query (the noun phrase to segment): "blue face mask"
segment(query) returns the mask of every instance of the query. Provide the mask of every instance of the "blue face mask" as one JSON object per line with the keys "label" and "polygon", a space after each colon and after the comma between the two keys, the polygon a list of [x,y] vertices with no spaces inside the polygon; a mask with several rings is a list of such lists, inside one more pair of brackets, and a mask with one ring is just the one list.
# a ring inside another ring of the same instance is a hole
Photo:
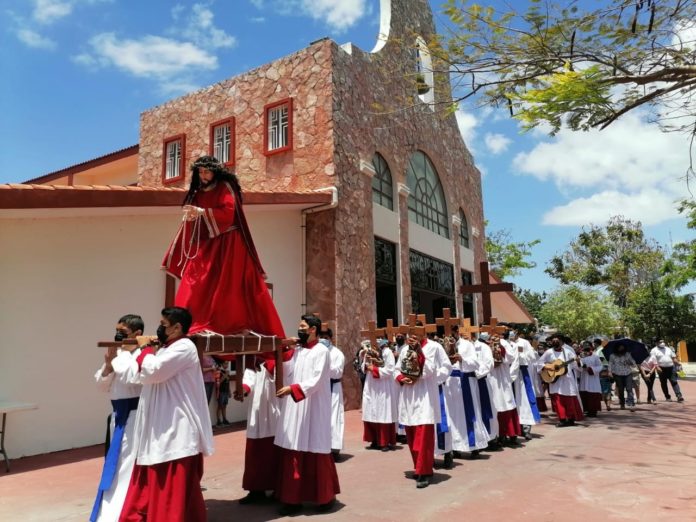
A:
{"label": "blue face mask", "polygon": [[322,344],[328,348],[330,348],[331,344],[329,340],[327,339],[319,339],[318,343]]}

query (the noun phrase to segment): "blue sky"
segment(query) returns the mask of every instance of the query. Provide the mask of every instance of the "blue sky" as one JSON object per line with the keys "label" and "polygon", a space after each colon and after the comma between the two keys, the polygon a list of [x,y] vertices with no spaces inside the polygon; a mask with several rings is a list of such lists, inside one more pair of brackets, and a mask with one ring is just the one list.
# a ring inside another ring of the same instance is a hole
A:
{"label": "blue sky", "polygon": [[[324,36],[371,50],[379,29],[379,0],[221,0],[170,2],[158,0],[4,0],[0,13],[0,62],[3,77],[0,83],[0,182],[19,182],[138,143],[139,113],[190,90],[206,86],[291,53]],[[553,139],[541,132],[522,134],[507,113],[483,110],[463,105],[457,115],[464,138],[483,174],[484,208],[490,229],[509,229],[516,240],[542,239],[533,256],[539,266],[512,280],[521,287],[548,291],[557,284],[542,272],[552,254],[562,251],[584,224],[605,222],[611,215],[620,214],[644,222],[646,233],[666,245],[691,238],[673,202],[688,195],[683,176],[688,163],[688,145],[684,136],[664,134],[632,113],[605,131],[585,133],[562,132]],[[431,1],[437,23],[442,23],[441,0]]]}

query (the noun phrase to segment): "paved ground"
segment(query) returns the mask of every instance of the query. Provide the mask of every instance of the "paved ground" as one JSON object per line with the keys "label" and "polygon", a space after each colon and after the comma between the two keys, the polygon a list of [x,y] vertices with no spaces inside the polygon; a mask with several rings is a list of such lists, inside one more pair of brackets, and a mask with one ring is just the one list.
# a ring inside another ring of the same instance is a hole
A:
{"label": "paved ground", "polygon": [[[660,401],[657,406],[640,405],[635,413],[614,410],[574,428],[556,429],[549,418],[534,430],[535,438],[523,447],[485,455],[480,461],[458,460],[452,471],[437,470],[433,486],[417,491],[414,482],[405,478],[411,463],[407,447],[388,453],[366,451],[360,439],[362,432],[359,411],[347,413],[346,442],[343,459],[338,468],[342,491],[334,513],[320,514],[308,507],[300,518],[355,521],[399,520],[422,521],[457,519],[561,521],[613,520],[696,521],[696,380],[681,381],[688,402],[682,403]],[[0,521],[86,521],[88,516],[101,467],[101,446],[15,460],[11,474],[0,473]],[[244,431],[240,426],[215,434],[216,454],[206,460],[206,471],[203,482],[210,521],[261,521],[277,519],[276,506],[245,507],[239,505],[244,446]]]}

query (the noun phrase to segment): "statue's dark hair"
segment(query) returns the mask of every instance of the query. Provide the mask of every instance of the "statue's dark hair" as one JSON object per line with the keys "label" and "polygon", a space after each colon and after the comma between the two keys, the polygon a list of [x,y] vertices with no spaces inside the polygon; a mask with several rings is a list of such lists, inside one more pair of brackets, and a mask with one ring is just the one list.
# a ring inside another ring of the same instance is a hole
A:
{"label": "statue's dark hair", "polygon": [[201,156],[191,165],[192,176],[189,188],[182,205],[187,205],[192,203],[197,193],[201,187],[199,169],[204,168],[213,173],[215,182],[228,182],[239,198],[242,199],[242,191],[237,176],[226,168],[215,158],[211,156]]}

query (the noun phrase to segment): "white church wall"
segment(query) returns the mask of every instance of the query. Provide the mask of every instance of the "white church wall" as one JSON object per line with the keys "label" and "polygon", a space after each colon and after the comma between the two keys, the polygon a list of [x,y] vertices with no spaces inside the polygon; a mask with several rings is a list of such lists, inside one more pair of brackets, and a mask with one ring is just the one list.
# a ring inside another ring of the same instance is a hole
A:
{"label": "white church wall", "polygon": [[[159,266],[165,250],[177,226],[179,209],[137,209],[138,215],[119,215],[119,209],[99,210],[68,209],[57,211],[38,211],[0,219],[0,300],[0,399],[38,403],[38,410],[8,414],[6,446],[11,458],[95,444],[103,441],[106,417],[109,412],[108,396],[96,390],[93,375],[103,361],[103,350],[96,348],[96,341],[113,337],[115,321],[124,313],[139,313],[144,317],[147,333],[153,333],[159,321],[165,293],[165,277]],[[274,288],[274,298],[285,328],[292,333],[301,310],[301,219],[299,209],[265,212],[248,207],[247,215],[259,254]],[[246,405],[231,401],[228,411],[230,421],[245,418]]]}
{"label": "white church wall", "polygon": [[472,249],[466,248],[460,245],[459,248],[461,269],[466,270],[473,273],[477,273],[477,270],[475,269],[474,252]]}
{"label": "white church wall", "polygon": [[415,250],[454,265],[454,252],[451,239],[448,239],[436,234],[429,230],[409,220],[409,245],[410,249]]}
{"label": "white church wall", "polygon": [[398,213],[394,212],[383,206],[373,202],[373,225],[374,235],[382,238],[398,245],[400,240],[399,236],[400,232],[399,225],[399,218]]}

